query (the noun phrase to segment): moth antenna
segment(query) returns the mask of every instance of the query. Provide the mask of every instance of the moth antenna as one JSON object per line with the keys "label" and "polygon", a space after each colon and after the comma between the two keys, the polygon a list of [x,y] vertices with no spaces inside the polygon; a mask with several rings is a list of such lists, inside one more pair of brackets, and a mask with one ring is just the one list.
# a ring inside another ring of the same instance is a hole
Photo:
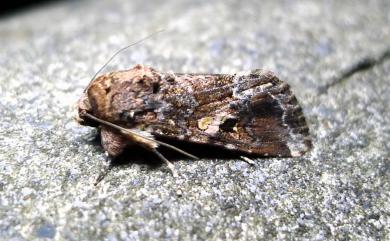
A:
{"label": "moth antenna", "polygon": [[92,78],[91,77],[90,83],[84,91],[85,92],[89,87],[91,83],[102,70],[115,58],[118,54],[127,49],[144,41],[152,37],[157,34],[162,32],[166,30],[162,29],[152,33],[143,38],[124,47],[115,52],[103,66],[96,72]]}
{"label": "moth antenna", "polygon": [[194,159],[198,160],[199,159],[198,157],[191,154],[174,146],[171,145],[160,141],[155,140],[153,140],[157,143],[161,145],[176,151],[177,152],[178,152],[191,158]]}
{"label": "moth antenna", "polygon": [[108,126],[123,132],[128,133],[132,135],[137,136],[144,139],[149,141],[154,142],[162,146],[164,146],[171,149],[176,151],[193,159],[199,159],[199,158],[176,147],[166,143],[143,136],[129,129],[124,128],[120,126],[107,121],[103,120],[92,115],[86,112],[82,112],[81,115],[83,115],[91,119],[100,123]]}

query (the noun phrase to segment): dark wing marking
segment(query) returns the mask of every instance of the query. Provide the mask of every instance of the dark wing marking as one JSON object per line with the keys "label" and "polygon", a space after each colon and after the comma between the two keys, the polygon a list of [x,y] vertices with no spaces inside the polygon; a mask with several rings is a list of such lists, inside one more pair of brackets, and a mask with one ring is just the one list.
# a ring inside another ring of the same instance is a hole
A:
{"label": "dark wing marking", "polygon": [[157,122],[149,123],[147,130],[151,131],[154,135],[161,136],[198,143],[212,144],[230,149],[267,156],[300,156],[310,149],[311,145],[308,128],[301,109],[295,97],[291,92],[288,84],[280,80],[271,72],[259,70],[233,75],[215,75],[179,74],[175,75],[175,85],[162,86],[164,106],[159,110],[160,114]]}

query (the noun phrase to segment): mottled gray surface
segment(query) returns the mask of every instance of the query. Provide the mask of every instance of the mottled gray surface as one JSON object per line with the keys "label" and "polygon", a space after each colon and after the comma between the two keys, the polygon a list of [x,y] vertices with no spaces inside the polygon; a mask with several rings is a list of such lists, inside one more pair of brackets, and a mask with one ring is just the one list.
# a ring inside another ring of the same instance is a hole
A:
{"label": "mottled gray surface", "polygon": [[[390,61],[386,60],[340,81],[321,94],[316,90],[330,83],[346,69],[363,57],[380,55],[390,44],[390,1],[244,1],[118,1],[67,1],[0,19],[0,239],[5,240],[154,240],[232,240],[304,239],[311,240],[340,239],[374,240],[389,239],[390,220],[389,173],[390,109]],[[79,126],[73,119],[75,102],[93,74],[114,51],[159,29],[166,31],[134,47],[116,59],[105,71],[127,68],[137,63],[150,65],[161,71],[231,73],[241,70],[263,67],[272,70],[291,84],[308,118],[314,142],[314,150],[303,158],[289,159],[258,159],[253,167],[239,160],[204,159],[199,161],[179,160],[174,163],[182,175],[176,182],[165,166],[154,168],[144,164],[132,163],[116,167],[97,188],[91,185],[102,167],[105,158],[101,148],[93,140],[94,129]],[[182,198],[175,194],[179,185],[183,193]]]}

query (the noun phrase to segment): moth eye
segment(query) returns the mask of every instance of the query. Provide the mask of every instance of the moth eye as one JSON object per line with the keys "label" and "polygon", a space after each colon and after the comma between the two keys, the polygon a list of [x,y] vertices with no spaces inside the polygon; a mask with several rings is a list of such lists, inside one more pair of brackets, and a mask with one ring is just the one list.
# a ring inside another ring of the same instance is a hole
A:
{"label": "moth eye", "polygon": [[130,111],[132,112],[126,111],[124,111],[120,113],[119,116],[120,120],[125,122],[129,122],[134,121],[134,112]]}
{"label": "moth eye", "polygon": [[233,132],[235,128],[238,121],[238,119],[234,117],[229,117],[227,118],[221,123],[219,127],[224,131],[229,132]]}

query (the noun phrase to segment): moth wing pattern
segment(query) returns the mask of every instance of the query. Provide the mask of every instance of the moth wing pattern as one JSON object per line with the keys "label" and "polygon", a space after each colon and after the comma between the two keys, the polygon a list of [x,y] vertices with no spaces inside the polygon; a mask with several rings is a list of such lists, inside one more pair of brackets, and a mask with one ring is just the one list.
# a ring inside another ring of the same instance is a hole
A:
{"label": "moth wing pattern", "polygon": [[[292,93],[288,84],[280,80],[271,72],[264,70],[256,70],[229,75],[215,74],[195,74],[161,73],[152,68],[141,65],[136,65],[132,69],[105,74],[92,80],[85,90],[78,102],[78,112],[77,121],[81,124],[99,128],[103,148],[109,156],[114,158],[120,155],[130,145],[139,145],[151,151],[167,164],[173,175],[177,176],[174,166],[156,149],[160,146],[164,146],[192,158],[198,157],[157,139],[164,137],[195,143],[217,146],[232,150],[264,156],[278,156],[282,157],[301,156],[311,148],[311,140],[305,118],[296,98]],[[95,185],[103,179],[110,169],[109,165],[106,170],[99,175]]]}
{"label": "moth wing pattern", "polygon": [[172,73],[162,74],[162,79],[159,91],[159,108],[154,111],[157,113],[156,120],[144,124],[144,128],[157,137],[161,136],[191,142],[215,145],[228,149],[265,156],[301,156],[311,148],[311,142],[305,118],[296,98],[292,93],[288,84],[277,78],[271,71],[259,70],[238,73],[233,75],[209,74],[176,74]]}

